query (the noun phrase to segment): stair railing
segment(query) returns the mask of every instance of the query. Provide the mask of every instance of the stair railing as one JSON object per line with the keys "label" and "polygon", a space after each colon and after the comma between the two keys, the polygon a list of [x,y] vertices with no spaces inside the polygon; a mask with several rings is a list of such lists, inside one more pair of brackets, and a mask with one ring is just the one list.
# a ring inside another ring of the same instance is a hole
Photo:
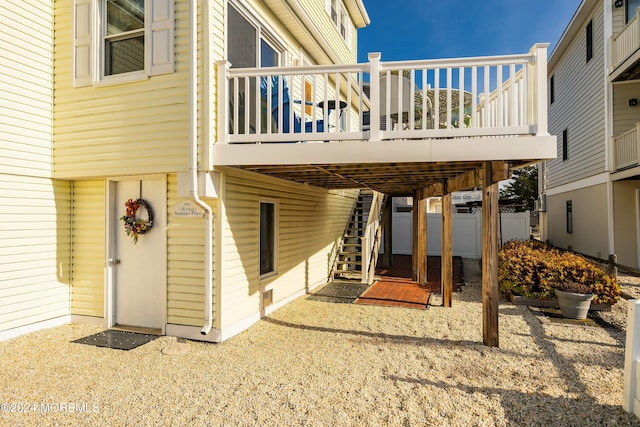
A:
{"label": "stair railing", "polygon": [[381,237],[381,214],[385,198],[384,194],[374,191],[366,227],[362,239],[362,277],[361,282],[368,284],[373,283],[376,262],[378,255]]}

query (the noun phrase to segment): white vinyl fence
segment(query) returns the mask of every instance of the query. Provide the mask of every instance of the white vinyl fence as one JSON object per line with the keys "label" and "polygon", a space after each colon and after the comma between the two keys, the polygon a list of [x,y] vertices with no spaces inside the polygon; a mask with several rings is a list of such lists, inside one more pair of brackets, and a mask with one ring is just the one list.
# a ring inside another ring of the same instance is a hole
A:
{"label": "white vinyl fence", "polygon": [[[480,259],[482,251],[482,212],[471,214],[467,213],[453,214],[452,225],[453,255],[467,258]],[[412,247],[413,225],[411,212],[393,212],[393,254],[412,255]],[[513,239],[526,240],[530,238],[530,212],[522,213],[500,213],[500,226],[501,244]],[[428,255],[440,255],[441,251],[442,221],[442,215],[438,213],[428,213],[427,218],[427,249]]]}
{"label": "white vinyl fence", "polygon": [[640,387],[639,369],[640,365],[640,300],[629,300],[626,334],[626,340],[624,366],[624,380],[623,403],[623,409],[632,414],[640,415],[640,400],[638,394]]}

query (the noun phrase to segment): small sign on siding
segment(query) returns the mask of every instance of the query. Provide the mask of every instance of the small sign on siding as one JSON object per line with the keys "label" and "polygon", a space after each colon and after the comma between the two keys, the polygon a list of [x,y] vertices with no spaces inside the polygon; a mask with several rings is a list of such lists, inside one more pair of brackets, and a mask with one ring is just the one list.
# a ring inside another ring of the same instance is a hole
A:
{"label": "small sign on siding", "polygon": [[186,201],[174,205],[173,210],[173,217],[178,218],[200,218],[204,217],[204,210],[191,201]]}

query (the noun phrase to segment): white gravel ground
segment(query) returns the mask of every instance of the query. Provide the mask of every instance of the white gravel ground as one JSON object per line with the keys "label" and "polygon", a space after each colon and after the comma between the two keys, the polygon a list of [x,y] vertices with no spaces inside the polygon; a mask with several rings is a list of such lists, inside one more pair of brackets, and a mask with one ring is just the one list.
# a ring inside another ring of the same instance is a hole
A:
{"label": "white gravel ground", "polygon": [[465,260],[466,285],[461,293],[454,293],[453,309],[434,306],[421,310],[318,302],[300,298],[222,345],[184,341],[188,352],[172,351],[177,338],[163,337],[129,352],[70,343],[75,339],[100,331],[99,327],[71,325],[41,331],[0,343],[0,404],[0,425],[299,425],[324,426],[373,425],[498,426],[640,426],[640,420],[622,410],[624,342],[623,330],[543,323],[528,308],[500,302],[500,349],[482,345],[481,298],[477,261]]}

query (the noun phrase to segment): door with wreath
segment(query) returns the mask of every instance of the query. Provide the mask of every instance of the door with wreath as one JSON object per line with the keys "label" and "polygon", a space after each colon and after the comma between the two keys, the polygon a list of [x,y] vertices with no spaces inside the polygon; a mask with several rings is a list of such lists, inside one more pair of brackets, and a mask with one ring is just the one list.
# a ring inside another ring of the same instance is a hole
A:
{"label": "door with wreath", "polygon": [[112,282],[111,286],[113,307],[113,324],[119,327],[132,329],[141,328],[159,329],[158,333],[163,333],[166,319],[166,198],[166,179],[123,180],[114,182],[111,188],[115,190],[114,204],[111,217],[111,224],[114,229],[112,242],[110,263]]}

